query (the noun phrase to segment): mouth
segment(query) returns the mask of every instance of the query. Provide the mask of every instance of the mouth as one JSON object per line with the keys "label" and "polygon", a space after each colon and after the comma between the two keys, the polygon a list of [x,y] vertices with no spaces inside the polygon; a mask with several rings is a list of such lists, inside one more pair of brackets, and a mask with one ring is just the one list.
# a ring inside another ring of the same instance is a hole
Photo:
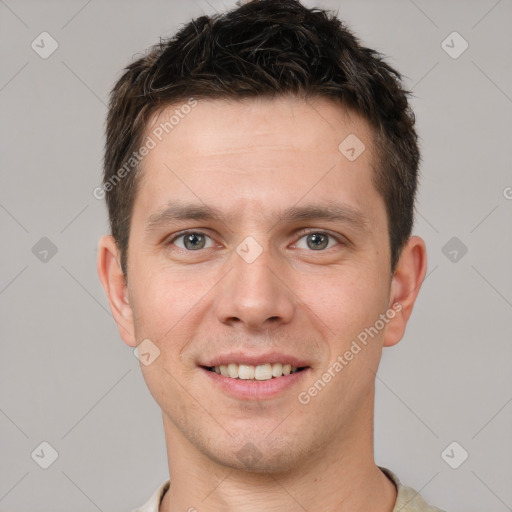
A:
{"label": "mouth", "polygon": [[289,363],[284,364],[280,363],[267,363],[256,365],[233,363],[214,366],[201,366],[208,371],[232,379],[242,380],[265,381],[277,379],[303,371],[310,368],[306,366],[296,367]]}
{"label": "mouth", "polygon": [[210,359],[203,360],[197,363],[202,373],[214,390],[235,399],[244,401],[281,399],[289,398],[291,392],[300,386],[305,387],[304,379],[313,370],[306,359],[301,359],[295,355],[278,352],[271,352],[256,354],[245,351],[238,351],[233,353],[218,354]]}

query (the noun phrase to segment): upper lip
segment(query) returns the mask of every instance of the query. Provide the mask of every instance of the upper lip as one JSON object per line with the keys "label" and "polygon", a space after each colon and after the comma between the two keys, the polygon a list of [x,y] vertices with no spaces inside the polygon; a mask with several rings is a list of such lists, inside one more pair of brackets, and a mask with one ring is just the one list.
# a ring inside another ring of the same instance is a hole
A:
{"label": "upper lip", "polygon": [[211,367],[223,365],[227,365],[231,363],[242,364],[256,366],[269,363],[274,363],[289,364],[294,367],[300,368],[309,366],[307,362],[294,356],[278,352],[270,352],[262,354],[249,354],[246,352],[231,352],[233,353],[221,354],[216,356],[203,363],[200,363],[200,366]]}

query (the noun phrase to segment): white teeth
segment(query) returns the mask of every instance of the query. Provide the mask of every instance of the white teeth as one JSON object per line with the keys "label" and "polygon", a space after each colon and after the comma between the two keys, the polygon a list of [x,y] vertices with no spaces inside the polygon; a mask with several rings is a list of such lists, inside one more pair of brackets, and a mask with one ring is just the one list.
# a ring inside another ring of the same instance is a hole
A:
{"label": "white teeth", "polygon": [[239,366],[238,373],[238,378],[246,380],[250,379],[254,379],[255,371],[255,367],[250,365],[237,365]]}
{"label": "white teeth", "polygon": [[280,377],[282,374],[282,364],[280,363],[276,363],[272,365],[272,373],[273,377]]}
{"label": "white teeth", "polygon": [[272,365],[270,364],[262,364],[264,365],[259,365],[255,367],[255,373],[254,371],[255,379],[258,380],[269,380],[271,379],[273,375],[272,370]]}
{"label": "white teeth", "polygon": [[240,377],[239,376],[239,369],[237,364],[231,363],[232,364],[228,364],[228,373],[229,377],[234,378]]}
{"label": "white teeth", "polygon": [[289,364],[274,363],[274,364],[267,363],[255,366],[242,364],[230,363],[227,365],[216,366],[212,368],[215,373],[220,374],[225,377],[236,378],[244,380],[258,380],[262,381],[280,377],[284,375],[288,375],[297,371],[297,367],[294,367]]}

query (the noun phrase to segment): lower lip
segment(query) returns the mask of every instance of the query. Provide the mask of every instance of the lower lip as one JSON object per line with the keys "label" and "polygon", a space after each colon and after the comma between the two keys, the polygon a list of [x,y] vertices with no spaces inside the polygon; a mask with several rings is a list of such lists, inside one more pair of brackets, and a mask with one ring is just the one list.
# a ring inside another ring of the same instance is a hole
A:
{"label": "lower lip", "polygon": [[310,370],[306,367],[304,370],[287,375],[262,381],[256,380],[233,379],[202,368],[201,369],[213,383],[226,393],[238,399],[245,400],[255,400],[270,399],[275,397],[297,384],[303,379],[305,374]]}

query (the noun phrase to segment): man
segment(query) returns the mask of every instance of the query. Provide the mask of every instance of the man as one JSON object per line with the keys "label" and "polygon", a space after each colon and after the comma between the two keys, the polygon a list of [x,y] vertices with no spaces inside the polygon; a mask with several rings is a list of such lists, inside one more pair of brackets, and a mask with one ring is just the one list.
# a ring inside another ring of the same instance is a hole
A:
{"label": "man", "polygon": [[137,350],[147,386],[162,410],[170,476],[140,510],[145,512],[311,510],[349,512],[436,511],[388,470],[374,464],[373,425],[375,378],[383,348],[400,342],[427,268],[424,240],[411,234],[419,155],[413,117],[398,74],[373,51],[362,46],[337,18],[321,10],[307,9],[295,0],[249,2],[221,16],[198,18],[129,66],[113,89],[108,117],[104,182],[112,233],[99,242],[98,271],[123,341]]}

